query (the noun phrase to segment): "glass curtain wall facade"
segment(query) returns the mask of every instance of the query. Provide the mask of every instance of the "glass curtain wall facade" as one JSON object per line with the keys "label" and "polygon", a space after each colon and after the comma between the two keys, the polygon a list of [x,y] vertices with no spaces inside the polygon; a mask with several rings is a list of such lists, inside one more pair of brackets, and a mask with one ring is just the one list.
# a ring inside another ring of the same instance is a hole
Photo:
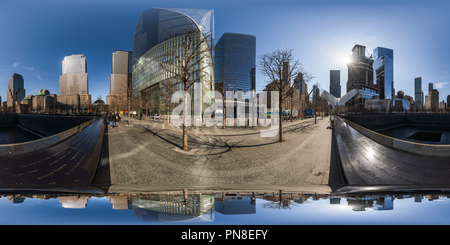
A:
{"label": "glass curtain wall facade", "polygon": [[217,48],[215,51],[215,59],[216,63],[215,70],[215,81],[217,82],[221,81],[222,76],[229,76],[231,85],[233,91],[243,91],[244,93],[255,90],[256,48],[256,37],[252,35],[233,33],[224,33],[217,43]]}
{"label": "glass curtain wall facade", "polygon": [[[168,82],[173,89],[184,90],[183,85],[166,72],[163,72],[159,64],[161,62],[168,64],[174,64],[175,61],[173,56],[168,54],[175,54],[179,55],[183,52],[182,45],[183,36],[188,32],[198,32],[197,40],[204,43],[202,49],[212,50],[214,31],[214,11],[203,9],[171,8],[150,8],[142,13],[137,22],[135,32],[133,51],[132,74],[132,93],[134,97],[141,97],[143,110],[158,114],[167,112],[162,101],[166,101],[167,97],[167,88],[162,85],[161,82]],[[198,64],[192,70],[200,70],[204,74],[208,74],[202,80],[193,85],[193,89],[200,89],[203,95],[211,90],[214,90],[214,67],[211,66],[212,62],[213,52],[211,51],[205,61],[206,65]],[[191,100],[194,99],[193,93],[191,93]]]}
{"label": "glass curtain wall facade", "polygon": [[355,45],[352,50],[351,61],[347,64],[348,70],[347,93],[354,89],[358,89],[359,93],[345,104],[347,110],[360,112],[364,109],[365,99],[377,99],[379,95],[378,90],[374,82],[373,61],[372,57],[365,56],[366,51],[365,46],[359,45]]}
{"label": "glass curtain wall facade", "polygon": [[423,109],[424,99],[424,95],[422,89],[422,78],[420,77],[416,78],[415,78],[414,82],[415,92],[415,108],[416,110],[420,110]]}
{"label": "glass curtain wall facade", "polygon": [[331,94],[337,98],[339,98],[341,97],[341,93],[340,76],[340,70],[330,70],[330,94]]}
{"label": "glass curtain wall facade", "polygon": [[395,92],[394,92],[393,55],[393,50],[381,47],[377,47],[373,52],[374,58],[374,79],[377,85],[380,99],[391,99],[391,105],[393,104]]}
{"label": "glass curtain wall facade", "polygon": [[14,73],[9,79],[8,81],[7,102],[7,107],[13,107],[16,100],[17,101],[21,101],[25,98],[24,80],[21,74]]}

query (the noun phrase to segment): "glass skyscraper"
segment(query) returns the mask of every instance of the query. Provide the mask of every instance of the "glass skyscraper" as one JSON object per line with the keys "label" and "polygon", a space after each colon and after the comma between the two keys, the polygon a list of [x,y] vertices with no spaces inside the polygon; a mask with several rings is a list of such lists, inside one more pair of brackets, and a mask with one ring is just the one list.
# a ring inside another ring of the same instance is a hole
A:
{"label": "glass skyscraper", "polygon": [[341,97],[341,93],[340,76],[340,70],[330,70],[330,94],[331,94],[337,98],[339,98]]}
{"label": "glass skyscraper", "polygon": [[91,96],[89,93],[87,66],[86,56],[79,54],[74,54],[69,56],[65,56],[62,62],[62,74],[60,77],[60,94],[57,98],[59,104],[62,109],[63,107],[66,112],[71,110],[75,113],[82,112],[88,112],[91,102]]}
{"label": "glass skyscraper", "polygon": [[416,78],[415,78],[414,82],[415,86],[414,84],[415,90],[414,88],[415,94],[415,99],[414,97],[415,103],[415,109],[418,110],[422,109],[423,108],[424,100],[424,95],[422,89],[422,78],[420,77]]}
{"label": "glass skyscraper", "polygon": [[377,85],[380,99],[391,99],[391,104],[393,103],[394,95],[395,95],[394,88],[394,81],[393,58],[393,50],[381,47],[377,47],[373,52],[374,60],[374,79]]}
{"label": "glass skyscraper", "polygon": [[230,90],[247,92],[255,89],[256,49],[256,37],[252,35],[233,33],[224,33],[217,43],[217,47],[215,51],[216,56],[215,57],[216,64],[215,69],[215,78],[216,82],[220,82],[223,76],[228,76],[232,85]]}
{"label": "glass skyscraper", "polygon": [[[179,54],[182,52],[181,47],[182,37],[188,32],[199,31],[199,40],[205,40],[210,49],[214,44],[214,10],[202,9],[176,8],[151,8],[144,11],[140,16],[136,24],[133,48],[132,73],[132,92],[134,96],[139,96],[146,97],[154,111],[165,110],[158,105],[160,100],[164,99],[164,89],[160,83],[169,80],[173,87],[182,90],[184,89],[179,81],[174,81],[170,75],[162,71],[157,62],[170,62],[167,55],[174,52]],[[202,69],[203,74],[208,74],[203,80],[194,84],[195,89],[201,89],[202,95],[208,91],[214,89],[213,83],[214,77],[214,68],[210,66],[205,66],[205,68],[194,67],[193,69]],[[213,52],[210,52],[206,62],[212,63]]]}
{"label": "glass skyscraper", "polygon": [[365,99],[375,99],[379,97],[378,89],[374,83],[374,75],[373,66],[374,60],[370,57],[365,56],[366,52],[366,46],[356,44],[353,48],[352,51],[351,61],[347,65],[348,70],[347,93],[354,89],[358,89],[359,93],[356,95],[345,104],[350,111],[361,111],[364,109]]}
{"label": "glass skyscraper", "polygon": [[22,75],[15,73],[9,78],[8,82],[7,101],[7,107],[11,107],[14,106],[14,102],[17,101],[22,101],[22,98],[23,100],[25,96],[24,81]]}

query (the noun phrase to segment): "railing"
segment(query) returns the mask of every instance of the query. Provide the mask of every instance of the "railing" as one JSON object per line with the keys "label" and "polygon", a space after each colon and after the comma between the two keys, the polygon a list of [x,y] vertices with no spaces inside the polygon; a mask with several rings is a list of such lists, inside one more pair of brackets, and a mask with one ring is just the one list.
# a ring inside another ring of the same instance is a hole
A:
{"label": "railing", "polygon": [[343,118],[338,118],[346,124],[365,136],[374,141],[382,145],[404,151],[424,156],[437,157],[450,157],[450,145],[431,144],[419,143],[398,139],[384,135],[368,129],[350,121]]}
{"label": "railing", "polygon": [[68,138],[81,131],[95,121],[103,118],[106,116],[100,116],[102,117],[97,117],[85,122],[70,129],[64,131],[60,133],[43,138],[31,141],[19,143],[12,144],[8,144],[0,145],[0,157],[7,156],[11,156],[18,155],[35,151],[54,145]]}

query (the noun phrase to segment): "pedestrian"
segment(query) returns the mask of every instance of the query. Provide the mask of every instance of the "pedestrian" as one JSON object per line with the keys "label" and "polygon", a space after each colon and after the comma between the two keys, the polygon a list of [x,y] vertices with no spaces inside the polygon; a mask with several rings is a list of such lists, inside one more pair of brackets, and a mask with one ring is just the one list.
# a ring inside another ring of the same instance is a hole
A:
{"label": "pedestrian", "polygon": [[114,116],[113,114],[114,127],[117,127],[117,121],[119,121],[119,116],[117,112],[115,112]]}
{"label": "pedestrian", "polygon": [[113,120],[113,116],[111,112],[109,112],[107,117],[110,124],[110,127],[113,128],[114,121]]}

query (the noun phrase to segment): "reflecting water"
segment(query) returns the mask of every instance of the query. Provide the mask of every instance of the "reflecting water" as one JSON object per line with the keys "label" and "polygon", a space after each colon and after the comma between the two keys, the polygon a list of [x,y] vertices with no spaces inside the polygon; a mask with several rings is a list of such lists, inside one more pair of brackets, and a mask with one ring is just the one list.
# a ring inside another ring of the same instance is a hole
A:
{"label": "reflecting water", "polygon": [[[450,144],[450,126],[442,126],[444,125],[439,126],[433,125],[435,126],[421,125],[404,125],[400,126],[381,130],[377,130],[377,132],[388,136],[396,138],[413,142],[431,144]],[[438,132],[439,136],[437,140],[427,137],[431,134],[437,134]],[[424,135],[421,137],[414,137],[414,135],[420,133]]]}
{"label": "reflecting water", "polygon": [[450,224],[448,217],[450,213],[450,193],[441,192],[425,194],[404,193],[386,194],[323,195],[290,193],[283,194],[275,193],[254,193],[228,194],[220,193],[184,194],[159,193],[145,194],[39,194],[3,194],[0,199],[0,224],[8,225],[13,224],[175,224],[190,225],[197,224],[208,225],[212,224],[231,225],[255,225],[338,224]]}
{"label": "reflecting water", "polygon": [[16,125],[0,125],[0,144],[9,144],[20,143],[35,140],[42,138],[41,137],[22,128]]}

